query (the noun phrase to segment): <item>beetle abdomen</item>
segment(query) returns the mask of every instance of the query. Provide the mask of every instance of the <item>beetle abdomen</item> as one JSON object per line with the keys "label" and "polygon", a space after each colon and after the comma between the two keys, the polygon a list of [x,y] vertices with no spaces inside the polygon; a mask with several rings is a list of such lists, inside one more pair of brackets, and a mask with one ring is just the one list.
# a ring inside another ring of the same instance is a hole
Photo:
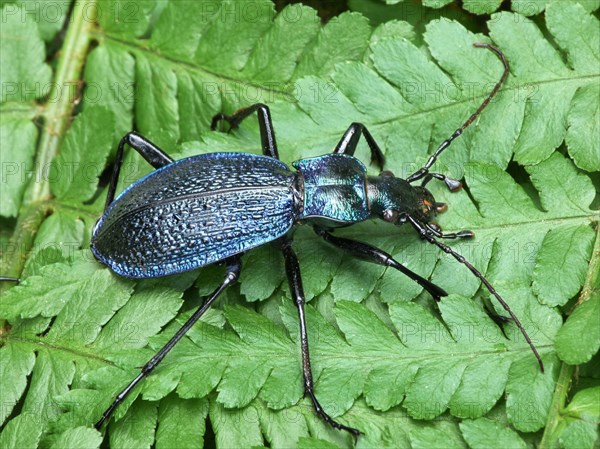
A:
{"label": "beetle abdomen", "polygon": [[138,278],[162,276],[197,268],[223,259],[276,239],[286,233],[293,225],[295,218],[293,182],[294,175],[285,164],[272,158],[244,153],[212,153],[184,159],[157,170],[129,187],[112,203],[94,229],[91,248],[96,257],[120,275]]}

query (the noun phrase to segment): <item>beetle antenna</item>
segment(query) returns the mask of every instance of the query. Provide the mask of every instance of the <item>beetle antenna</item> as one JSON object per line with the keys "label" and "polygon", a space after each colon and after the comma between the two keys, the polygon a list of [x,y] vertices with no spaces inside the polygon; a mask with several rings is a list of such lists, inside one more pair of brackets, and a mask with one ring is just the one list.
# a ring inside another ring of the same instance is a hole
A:
{"label": "beetle antenna", "polygon": [[442,152],[449,147],[452,142],[463,133],[466,128],[473,123],[473,122],[488,105],[492,99],[498,92],[509,75],[510,67],[508,61],[503,53],[495,46],[485,43],[476,43],[472,46],[480,48],[486,48],[493,52],[501,61],[504,66],[504,71],[500,79],[496,84],[490,93],[475,112],[466,120],[462,126],[455,130],[453,134],[447,139],[441,143],[434,153],[428,160],[424,166],[409,176],[406,180],[411,183],[424,177],[428,174],[430,169]]}
{"label": "beetle antenna", "polygon": [[487,279],[467,260],[461,255],[445,244],[436,240],[434,236],[418,221],[409,215],[407,215],[407,218],[413,226],[419,233],[421,237],[440,248],[444,252],[451,255],[459,262],[465,265],[485,286],[491,294],[495,297],[512,319],[522,334],[529,345],[535,356],[542,372],[544,372],[544,365],[538,352],[526,331],[517,317],[512,311],[507,303],[499,294]]}

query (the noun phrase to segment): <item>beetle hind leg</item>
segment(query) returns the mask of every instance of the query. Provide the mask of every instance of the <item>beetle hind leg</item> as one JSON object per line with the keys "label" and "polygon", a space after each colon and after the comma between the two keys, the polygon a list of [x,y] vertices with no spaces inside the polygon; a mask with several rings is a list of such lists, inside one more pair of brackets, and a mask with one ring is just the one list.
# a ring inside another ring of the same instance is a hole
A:
{"label": "beetle hind leg", "polygon": [[297,257],[291,246],[292,241],[287,238],[283,240],[282,249],[285,261],[285,266],[291,293],[295,301],[298,310],[300,325],[300,335],[302,355],[305,394],[309,395],[317,414],[326,422],[333,427],[340,430],[344,430],[351,433],[356,439],[361,432],[357,429],[339,423],[329,416],[323,409],[315,395],[310,359],[308,343],[308,338],[304,305],[305,305],[305,298],[302,283],[300,269]]}
{"label": "beetle hind leg", "polygon": [[125,145],[127,144],[134,149],[151,165],[156,169],[160,168],[174,162],[174,160],[149,140],[133,131],[126,134],[120,141],[114,165],[112,177],[110,182],[105,205],[105,211],[114,199],[119,176],[122,164]]}
{"label": "beetle hind leg", "polygon": [[225,289],[233,284],[238,280],[241,268],[241,263],[237,255],[226,260],[226,273],[223,281],[197,310],[164,346],[141,368],[141,372],[118,394],[99,420],[95,425],[95,429],[100,429],[105,422],[108,421],[117,407],[129,394],[137,384],[151,373],[154,369],[187,332],[210,307],[213,303]]}

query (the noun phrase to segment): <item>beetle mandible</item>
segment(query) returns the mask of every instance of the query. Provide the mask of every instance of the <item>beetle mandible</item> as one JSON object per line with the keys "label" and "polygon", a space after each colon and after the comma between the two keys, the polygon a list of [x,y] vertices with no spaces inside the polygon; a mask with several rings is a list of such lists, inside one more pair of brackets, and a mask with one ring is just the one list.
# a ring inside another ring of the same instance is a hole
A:
{"label": "beetle mandible", "polygon": [[[352,123],[331,154],[293,162],[294,171],[279,160],[275,136],[268,107],[258,103],[231,115],[217,114],[210,125],[213,131],[222,120],[234,128],[254,112],[258,115],[263,155],[243,153],[216,153],[199,155],[175,161],[147,139],[131,131],[120,142],[103,214],[94,227],[90,248],[96,258],[121,276],[132,278],[151,278],[165,276],[224,261],[227,270],[223,281],[162,349],[143,366],[140,372],[115,399],[96,424],[99,429],[134,387],[149,374],[225,289],[237,281],[241,268],[240,257],[246,251],[269,242],[278,244],[283,254],[290,289],[298,308],[305,392],[310,398],[318,415],[333,427],[359,435],[359,430],[337,422],[324,411],[314,393],[304,306],[305,302],[299,264],[292,246],[293,226],[300,222],[310,225],[325,241],[358,258],[398,270],[419,284],[437,300],[446,295],[444,290],[400,264],[389,254],[366,243],[334,236],[335,228],[377,218],[398,225],[409,223],[423,239],[435,245],[467,267],[497,299],[521,331],[543,370],[542,360],[519,320],[485,277],[462,256],[437,239],[471,238],[471,230],[445,234],[432,221],[447,205],[437,202],[425,186],[433,178],[443,181],[452,192],[461,188],[460,182],[430,170],[438,157],[476,118],[496,94],[508,76],[510,66],[502,52],[490,44],[474,44],[492,51],[503,63],[505,72],[478,109],[447,139],[434,152],[423,167],[403,180],[384,170],[379,176],[367,175],[365,166],[353,156],[361,134],[366,139],[373,160],[383,171],[384,155],[368,129],[360,123]],[[131,146],[157,170],[130,186],[115,199],[115,195],[125,144]],[[421,180],[419,187],[411,185]]]}

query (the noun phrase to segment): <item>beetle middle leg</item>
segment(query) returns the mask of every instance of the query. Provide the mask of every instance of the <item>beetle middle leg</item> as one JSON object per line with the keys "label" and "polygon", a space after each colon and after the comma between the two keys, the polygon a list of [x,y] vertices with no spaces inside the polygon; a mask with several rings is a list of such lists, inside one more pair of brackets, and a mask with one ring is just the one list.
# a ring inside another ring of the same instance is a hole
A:
{"label": "beetle middle leg", "polygon": [[451,192],[455,192],[459,191],[462,187],[462,183],[459,181],[449,177],[440,173],[427,173],[422,181],[421,186],[424,187],[428,184],[430,180],[434,178],[443,181]]}
{"label": "beetle middle leg", "polygon": [[292,248],[292,240],[288,238],[284,238],[281,246],[284,257],[287,276],[291,293],[295,301],[298,310],[300,325],[300,334],[303,368],[305,393],[308,394],[318,415],[326,422],[336,429],[344,430],[349,432],[355,437],[359,436],[360,430],[338,423],[325,412],[315,396],[310,359],[308,341],[308,337],[305,314],[305,297],[303,289],[300,268],[297,257]]}
{"label": "beetle middle leg", "polygon": [[163,347],[142,367],[141,371],[116,397],[111,405],[106,409],[101,418],[95,425],[96,429],[100,429],[103,423],[109,419],[118,405],[123,401],[140,381],[151,373],[156,366],[161,362],[168,353],[207,310],[223,291],[238,280],[241,268],[241,264],[239,256],[235,256],[226,260],[226,270],[225,279],[221,283],[198,309]]}
{"label": "beetle middle leg", "polygon": [[112,177],[110,182],[105,205],[105,211],[112,202],[113,202],[120,172],[122,164],[125,144],[127,144],[134,149],[151,165],[157,169],[173,163],[174,160],[149,140],[133,131],[126,134],[121,140],[119,144],[114,165]]}
{"label": "beetle middle leg", "polygon": [[385,156],[377,143],[365,125],[356,122],[351,124],[342,137],[333,152],[336,154],[346,154],[352,156],[354,153],[361,135],[363,134],[371,151],[371,162],[374,163],[382,170],[385,162]]}
{"label": "beetle middle leg", "polygon": [[223,120],[228,122],[231,130],[237,128],[242,121],[255,112],[257,112],[263,154],[279,160],[279,156],[272,121],[269,108],[264,104],[258,103],[239,110],[230,116],[221,113],[217,114],[212,118],[211,129],[216,130],[219,121]]}

